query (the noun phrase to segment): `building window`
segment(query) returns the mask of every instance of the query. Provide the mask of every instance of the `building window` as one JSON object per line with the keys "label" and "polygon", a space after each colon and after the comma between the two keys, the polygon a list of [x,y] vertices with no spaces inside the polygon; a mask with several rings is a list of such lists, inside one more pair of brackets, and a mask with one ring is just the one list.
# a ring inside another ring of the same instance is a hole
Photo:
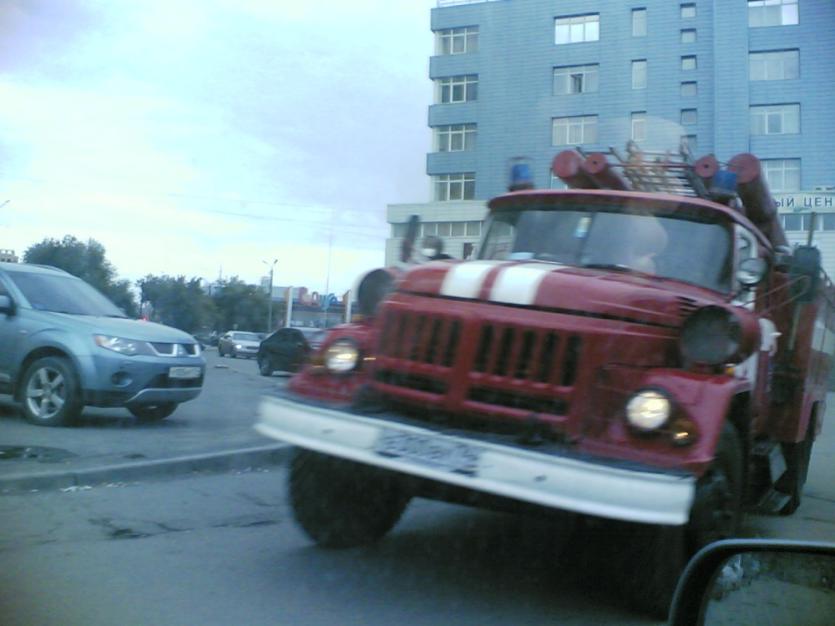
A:
{"label": "building window", "polygon": [[694,125],[698,123],[698,113],[697,109],[681,109],[681,115],[680,119],[682,125]]}
{"label": "building window", "polygon": [[555,67],[553,71],[553,95],[565,95],[594,92],[598,92],[598,76],[599,64],[586,65]]}
{"label": "building window", "polygon": [[597,141],[597,115],[590,115],[588,116],[578,116],[554,118],[552,121],[552,144],[556,146],[565,145],[575,145],[593,143]]}
{"label": "building window", "polygon": [[438,152],[452,152],[473,150],[475,148],[477,128],[475,124],[457,124],[435,127],[435,150]]}
{"label": "building window", "polygon": [[631,140],[638,142],[646,141],[647,131],[647,126],[646,111],[640,111],[631,113]]}
{"label": "building window", "polygon": [[[808,232],[812,224],[812,215],[809,213],[796,213],[792,214],[784,214],[780,215],[780,220],[785,231],[799,231]],[[815,230],[833,230],[835,223],[832,218],[835,214],[818,215],[815,225]]]}
{"label": "building window", "polygon": [[761,162],[765,178],[771,192],[796,192],[800,190],[800,159],[764,159]]}
{"label": "building window", "polygon": [[450,236],[451,230],[451,222],[439,222],[437,229],[437,235],[440,237],[446,237]]}
{"label": "building window", "polygon": [[464,27],[441,30],[436,32],[436,54],[441,55],[450,55],[463,54],[477,52],[478,46],[479,28],[475,26]]}
{"label": "building window", "polygon": [[819,215],[819,220],[820,230],[831,231],[835,230],[835,213],[823,213]]}
{"label": "building window", "polygon": [[555,20],[555,44],[564,44],[595,41],[599,40],[599,14],[584,15],[567,17],[557,17]]}
{"label": "building window", "polygon": [[647,12],[645,8],[632,9],[632,37],[645,37],[647,34]]}
{"label": "building window", "polygon": [[765,27],[787,25],[795,25],[799,23],[798,0],[748,0],[748,19],[749,27]]}
{"label": "building window", "polygon": [[436,99],[437,103],[460,103],[474,101],[477,99],[478,75],[463,75],[436,79],[437,92]]}
{"label": "building window", "polygon": [[799,78],[799,50],[788,50],[761,52],[753,52],[749,54],[749,77],[751,81],[785,80]]}
{"label": "building window", "polygon": [[680,5],[680,17],[683,19],[690,19],[696,17],[697,13],[696,5],[693,3],[686,3]]}
{"label": "building window", "polygon": [[632,75],[632,89],[645,89],[647,86],[647,60],[633,60],[631,65]]}
{"label": "building window", "polygon": [[437,234],[437,222],[421,222],[421,236],[433,236]]}
{"label": "building window", "polygon": [[446,174],[433,176],[434,190],[434,198],[436,201],[469,200],[474,198],[475,194],[475,174],[471,172],[466,173],[460,173]]}
{"label": "building window", "polygon": [[763,105],[750,107],[750,131],[752,135],[796,134],[800,132],[800,104],[785,104],[783,105]]}
{"label": "building window", "polygon": [[681,93],[680,91],[682,97],[693,97],[697,95],[698,91],[698,87],[697,82],[693,81],[686,82],[682,82],[681,85]]}
{"label": "building window", "polygon": [[689,56],[681,56],[681,70],[686,71],[691,71],[697,69],[697,58],[694,54]]}
{"label": "building window", "polygon": [[696,29],[682,29],[680,32],[680,39],[681,43],[695,43],[697,38],[697,33]]}
{"label": "building window", "polygon": [[460,237],[465,236],[465,222],[451,222],[451,236],[456,237]]}
{"label": "building window", "polygon": [[697,135],[693,134],[685,135],[681,137],[682,144],[687,148],[692,155],[697,154],[698,150],[698,146]]}
{"label": "building window", "polygon": [[480,237],[481,233],[481,222],[477,221],[467,221],[466,224],[466,236],[471,237]]}

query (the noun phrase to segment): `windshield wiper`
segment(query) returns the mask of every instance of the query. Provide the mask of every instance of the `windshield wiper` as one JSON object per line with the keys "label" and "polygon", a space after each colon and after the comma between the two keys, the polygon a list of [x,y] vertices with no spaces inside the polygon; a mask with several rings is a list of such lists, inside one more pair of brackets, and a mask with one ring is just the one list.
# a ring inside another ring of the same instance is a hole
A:
{"label": "windshield wiper", "polygon": [[584,268],[599,269],[619,271],[643,273],[630,267],[626,265],[621,264],[605,263],[585,263],[580,266]]}

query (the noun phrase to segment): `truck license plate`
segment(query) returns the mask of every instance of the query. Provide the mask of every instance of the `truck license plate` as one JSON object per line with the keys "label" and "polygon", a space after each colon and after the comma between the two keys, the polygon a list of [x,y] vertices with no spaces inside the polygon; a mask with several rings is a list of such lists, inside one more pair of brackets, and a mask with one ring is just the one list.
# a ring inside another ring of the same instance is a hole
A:
{"label": "truck license plate", "polygon": [[199,378],[201,371],[199,367],[191,366],[177,366],[169,368],[169,378],[174,379],[192,379]]}
{"label": "truck license plate", "polygon": [[436,437],[390,430],[383,430],[375,444],[375,452],[382,456],[400,458],[415,463],[432,467],[439,467],[448,471],[470,475],[475,475],[481,450],[468,444],[440,439]]}

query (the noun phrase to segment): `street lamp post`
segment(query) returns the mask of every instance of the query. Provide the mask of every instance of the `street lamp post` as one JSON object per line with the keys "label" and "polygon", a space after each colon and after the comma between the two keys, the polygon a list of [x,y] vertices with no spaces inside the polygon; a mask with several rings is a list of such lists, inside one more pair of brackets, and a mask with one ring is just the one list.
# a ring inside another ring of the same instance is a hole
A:
{"label": "street lamp post", "polygon": [[270,263],[262,260],[262,263],[270,267],[268,297],[268,307],[267,330],[268,335],[272,330],[272,299],[273,285],[274,267],[277,262],[277,258]]}

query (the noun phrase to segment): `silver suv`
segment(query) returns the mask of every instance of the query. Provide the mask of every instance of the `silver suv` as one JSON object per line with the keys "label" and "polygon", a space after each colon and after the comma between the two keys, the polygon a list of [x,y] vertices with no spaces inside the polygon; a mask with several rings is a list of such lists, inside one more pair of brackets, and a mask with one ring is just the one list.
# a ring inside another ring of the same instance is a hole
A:
{"label": "silver suv", "polygon": [[10,393],[22,405],[24,416],[33,423],[43,425],[62,425],[72,421],[85,405],[103,407],[125,407],[139,419],[160,420],[172,415],[179,403],[196,398],[201,390],[205,372],[205,363],[198,343],[189,334],[163,325],[130,319],[102,294],[80,279],[58,269],[35,265],[0,263],[0,393]]}

